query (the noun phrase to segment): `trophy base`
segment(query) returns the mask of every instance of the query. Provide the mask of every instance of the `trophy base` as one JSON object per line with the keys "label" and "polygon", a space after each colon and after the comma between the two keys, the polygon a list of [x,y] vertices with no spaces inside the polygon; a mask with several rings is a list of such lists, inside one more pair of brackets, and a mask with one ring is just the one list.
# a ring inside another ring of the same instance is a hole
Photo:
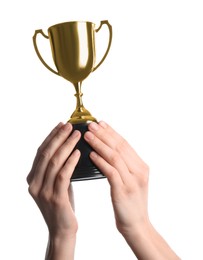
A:
{"label": "trophy base", "polygon": [[81,154],[81,156],[77,165],[72,175],[71,180],[72,181],[76,181],[89,180],[96,179],[105,178],[105,177],[99,169],[94,165],[89,156],[90,152],[93,150],[89,145],[84,139],[84,134],[88,129],[88,122],[84,123],[73,124],[73,132],[74,130],[78,130],[80,131],[82,135],[81,138],[77,144],[75,148],[76,149],[80,150]]}

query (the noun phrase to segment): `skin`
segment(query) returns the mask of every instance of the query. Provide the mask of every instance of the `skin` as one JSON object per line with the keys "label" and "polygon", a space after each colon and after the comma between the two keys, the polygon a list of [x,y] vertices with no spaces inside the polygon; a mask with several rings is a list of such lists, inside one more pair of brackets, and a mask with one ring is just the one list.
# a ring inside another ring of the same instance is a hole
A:
{"label": "skin", "polygon": [[[148,190],[149,168],[146,164],[137,154],[124,138],[122,137],[106,123],[102,121],[97,124],[93,122],[89,124],[88,129],[84,136],[85,139],[95,151],[90,154],[91,159],[106,176],[111,188],[111,193],[112,205],[114,210],[117,229],[123,236],[137,258],[145,260],[180,259],[155,229],[150,222],[148,214]],[[73,194],[70,183],[70,179],[76,165],[80,157],[80,153],[77,149],[72,153],[75,146],[81,137],[80,132],[75,131],[71,134],[72,130],[72,126],[68,123],[64,125],[61,122],[48,136],[39,148],[36,155],[32,168],[27,178],[29,186],[29,192],[37,204],[41,211],[49,230],[49,241],[46,256],[46,260],[63,260],[74,259],[74,253],[78,224],[74,213]]]}
{"label": "skin", "polygon": [[125,139],[104,122],[100,122],[99,124],[93,123],[89,124],[89,131],[85,134],[85,138],[95,151],[90,154],[91,159],[106,176],[109,182],[111,189],[111,193],[112,203],[115,215],[116,225],[118,230],[123,236],[138,259],[151,260],[180,259],[161,236],[157,232],[150,222],[148,212],[148,191],[149,169],[147,165],[138,155]]}
{"label": "skin", "polygon": [[35,201],[41,212],[48,227],[49,233],[49,239],[46,256],[46,260],[53,260],[74,259],[74,253],[78,224],[74,213],[73,192],[70,183],[70,178],[78,161],[81,153],[77,150],[70,155],[73,149],[80,138],[81,135],[79,131],[75,131],[71,135],[72,127],[70,123],[63,125],[61,122],[56,128],[55,127],[38,149],[31,171],[27,177],[27,181],[29,185],[29,192]]}

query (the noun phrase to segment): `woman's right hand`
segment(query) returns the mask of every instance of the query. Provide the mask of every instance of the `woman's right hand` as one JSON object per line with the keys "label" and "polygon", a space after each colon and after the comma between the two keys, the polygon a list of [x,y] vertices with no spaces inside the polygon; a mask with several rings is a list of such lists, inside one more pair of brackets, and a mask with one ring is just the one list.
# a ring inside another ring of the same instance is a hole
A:
{"label": "woman's right hand", "polygon": [[72,126],[70,123],[64,124],[60,123],[56,128],[55,127],[38,149],[31,171],[27,177],[27,181],[29,185],[29,191],[42,213],[48,227],[50,236],[53,237],[60,237],[58,236],[68,237],[75,236],[78,226],[74,211],[72,191],[70,184],[70,179],[80,156],[80,152],[78,150],[72,151],[82,135],[80,132],[76,130],[72,133]]}
{"label": "woman's right hand", "polygon": [[91,153],[91,158],[94,162],[106,176],[111,186],[111,191],[112,201],[114,209],[117,227],[121,233],[127,233],[133,229],[135,229],[148,221],[147,201],[148,197],[148,180],[149,170],[147,165],[137,154],[127,141],[108,125],[103,122],[98,123],[100,124],[92,123],[88,126],[90,131],[85,134],[85,138],[87,141],[93,148],[96,152]]}
{"label": "woman's right hand", "polygon": [[89,126],[89,132],[85,133],[85,138],[95,151],[90,154],[91,159],[106,176],[111,186],[111,195],[117,227],[126,240],[138,259],[151,260],[159,260],[172,259],[177,260],[179,258],[171,249],[150,223],[148,215],[148,187],[149,169],[145,162],[141,159],[127,141],[108,125],[102,121],[98,124],[93,122]]}

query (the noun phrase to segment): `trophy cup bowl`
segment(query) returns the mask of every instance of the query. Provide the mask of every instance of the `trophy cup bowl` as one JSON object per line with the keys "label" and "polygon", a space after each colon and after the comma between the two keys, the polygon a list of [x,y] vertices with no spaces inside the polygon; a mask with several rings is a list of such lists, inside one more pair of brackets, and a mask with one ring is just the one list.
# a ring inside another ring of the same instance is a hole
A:
{"label": "trophy cup bowl", "polygon": [[[34,48],[38,57],[45,67],[54,73],[64,78],[73,84],[76,92],[76,108],[68,121],[73,125],[73,130],[78,130],[81,132],[82,136],[75,148],[80,150],[81,156],[71,178],[71,181],[94,179],[102,178],[106,177],[100,171],[92,162],[89,157],[89,155],[92,149],[86,142],[83,137],[85,132],[87,131],[88,125],[91,121],[97,122],[96,118],[92,116],[90,112],[83,106],[81,87],[83,80],[88,77],[90,73],[96,70],[104,61],[109,51],[112,40],[112,28],[108,21],[106,20],[100,22],[99,28],[95,30],[95,24],[91,22],[79,22],[79,21],[60,23],[52,26],[48,28],[48,36],[41,30],[36,30],[33,39]],[[96,66],[95,63],[96,59],[95,34],[101,29],[104,24],[106,24],[109,30],[109,40],[106,52],[100,62]],[[37,46],[37,35],[40,34],[50,41],[52,55],[56,70],[51,68],[44,60],[41,55]]]}

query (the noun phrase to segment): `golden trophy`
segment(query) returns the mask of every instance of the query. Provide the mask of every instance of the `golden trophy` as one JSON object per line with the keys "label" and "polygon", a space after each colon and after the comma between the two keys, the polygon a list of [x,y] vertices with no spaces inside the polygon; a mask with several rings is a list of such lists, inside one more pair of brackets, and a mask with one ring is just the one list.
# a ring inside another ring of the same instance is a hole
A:
{"label": "golden trophy", "polygon": [[[96,179],[105,177],[100,171],[92,162],[89,157],[89,154],[92,149],[86,142],[83,137],[89,123],[93,121],[97,122],[96,118],[92,116],[88,110],[83,105],[81,88],[82,82],[89,74],[97,69],[104,61],[109,51],[112,40],[112,28],[108,21],[104,19],[100,24],[98,29],[95,28],[95,24],[91,22],[81,22],[77,21],[71,22],[67,22],[54,25],[48,28],[48,36],[41,30],[36,30],[33,38],[33,42],[36,53],[43,65],[52,72],[66,79],[74,85],[76,93],[76,108],[68,121],[73,124],[73,130],[78,129],[82,134],[82,136],[76,147],[81,151],[81,156],[73,174],[71,179],[72,181],[81,180]],[[106,52],[100,62],[96,66],[95,63],[96,58],[95,35],[98,32],[105,23],[109,30],[109,40]],[[36,40],[38,34],[40,34],[50,41],[53,59],[57,70],[51,68],[43,59],[38,49]]]}

